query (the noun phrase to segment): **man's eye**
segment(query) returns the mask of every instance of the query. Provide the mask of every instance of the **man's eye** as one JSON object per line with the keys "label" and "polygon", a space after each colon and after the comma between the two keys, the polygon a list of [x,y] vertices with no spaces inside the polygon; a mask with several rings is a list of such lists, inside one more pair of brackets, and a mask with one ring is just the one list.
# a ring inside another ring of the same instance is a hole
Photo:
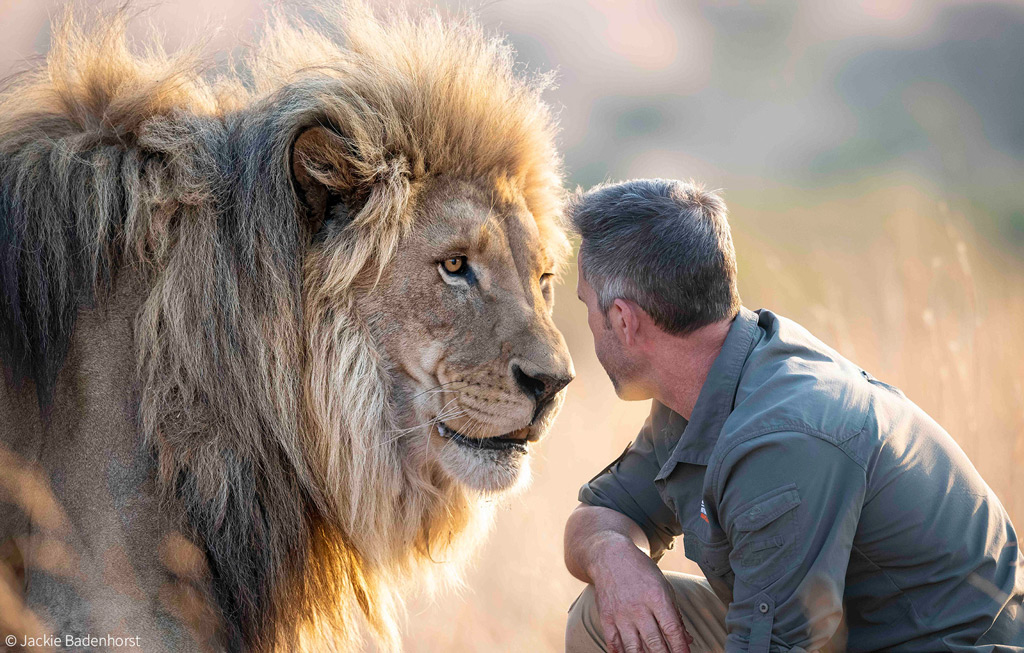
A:
{"label": "man's eye", "polygon": [[445,272],[452,275],[464,275],[468,270],[468,264],[467,257],[463,256],[453,256],[442,261],[442,265]]}

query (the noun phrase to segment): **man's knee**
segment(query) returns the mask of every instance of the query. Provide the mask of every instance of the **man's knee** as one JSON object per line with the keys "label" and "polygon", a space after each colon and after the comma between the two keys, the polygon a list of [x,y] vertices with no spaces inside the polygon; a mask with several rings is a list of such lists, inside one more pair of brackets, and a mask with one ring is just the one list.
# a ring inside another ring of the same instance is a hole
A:
{"label": "man's knee", "polygon": [[607,650],[600,624],[596,603],[595,593],[593,585],[588,585],[570,607],[566,626],[565,647],[566,653],[590,653],[603,652]]}
{"label": "man's knee", "polygon": [[[691,650],[702,653],[723,650],[726,636],[725,621],[726,607],[717,597],[704,578],[692,575],[667,572],[666,577],[675,594],[675,600],[687,630],[694,640]],[[565,644],[566,653],[603,653],[608,650],[601,625],[594,587],[589,584],[571,606],[568,615]]]}
{"label": "man's knee", "polygon": [[694,641],[691,645],[691,651],[703,652],[720,651],[724,649],[727,633],[725,625],[727,606],[721,602],[705,579],[694,575],[670,572],[666,572],[666,577],[674,592],[677,606],[683,619],[684,625]]}

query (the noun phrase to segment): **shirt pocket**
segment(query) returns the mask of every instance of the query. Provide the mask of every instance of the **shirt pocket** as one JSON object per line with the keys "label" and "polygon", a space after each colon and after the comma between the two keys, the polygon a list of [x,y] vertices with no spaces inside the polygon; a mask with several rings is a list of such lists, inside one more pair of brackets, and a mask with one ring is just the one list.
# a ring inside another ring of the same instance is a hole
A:
{"label": "shirt pocket", "polygon": [[801,500],[795,484],[789,484],[766,493],[744,506],[733,521],[733,539],[736,545],[729,559],[738,578],[748,585],[759,588],[765,587],[776,580],[792,567],[797,560],[796,531],[795,521],[796,512]]}

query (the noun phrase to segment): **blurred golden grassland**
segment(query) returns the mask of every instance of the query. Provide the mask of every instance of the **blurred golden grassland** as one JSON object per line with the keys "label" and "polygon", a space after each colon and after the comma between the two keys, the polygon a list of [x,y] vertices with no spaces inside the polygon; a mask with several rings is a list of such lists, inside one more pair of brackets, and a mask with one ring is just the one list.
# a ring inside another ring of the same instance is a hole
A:
{"label": "blurred golden grassland", "polygon": [[[740,268],[740,289],[746,307],[765,307],[801,323],[817,336],[883,380],[897,385],[953,435],[1006,507],[1018,528],[1024,526],[1024,400],[1024,267],[1018,255],[986,241],[972,229],[970,218],[949,209],[916,179],[874,190],[860,186],[816,192],[765,191],[726,192]],[[561,651],[565,612],[583,586],[566,572],[562,561],[562,527],[576,500],[577,488],[623,450],[644,420],[648,404],[619,402],[595,357],[583,307],[576,299],[574,263],[556,292],[556,319],[570,346],[577,369],[563,412],[535,462],[533,486],[499,511],[496,528],[471,569],[463,591],[413,603],[405,640],[408,651]],[[662,560],[662,568],[699,573],[677,547]]]}

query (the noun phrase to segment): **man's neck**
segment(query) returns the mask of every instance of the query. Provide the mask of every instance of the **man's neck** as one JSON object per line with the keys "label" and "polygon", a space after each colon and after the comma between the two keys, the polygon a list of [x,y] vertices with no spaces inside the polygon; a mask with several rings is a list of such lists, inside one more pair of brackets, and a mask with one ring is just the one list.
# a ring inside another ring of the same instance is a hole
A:
{"label": "man's neck", "polygon": [[654,398],[689,421],[708,374],[723,345],[732,320],[711,324],[684,336],[664,334],[664,339],[658,342],[651,357],[650,366],[654,388]]}

